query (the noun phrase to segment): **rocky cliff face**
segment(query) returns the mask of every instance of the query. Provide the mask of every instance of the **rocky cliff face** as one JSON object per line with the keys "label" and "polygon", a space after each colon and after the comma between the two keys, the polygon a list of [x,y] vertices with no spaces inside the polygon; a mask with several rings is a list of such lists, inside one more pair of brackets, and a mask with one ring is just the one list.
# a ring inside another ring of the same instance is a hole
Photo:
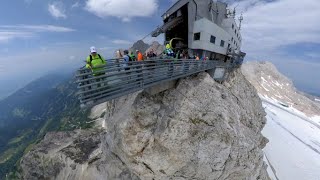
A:
{"label": "rocky cliff face", "polygon": [[140,40],[136,42],[135,42],[131,48],[128,50],[135,53],[136,51],[137,50],[138,50],[143,53],[147,52],[145,51],[151,46],[145,43],[141,40]]}
{"label": "rocky cliff face", "polygon": [[151,46],[146,50],[146,54],[147,53],[152,51],[153,52],[158,56],[162,54],[165,49],[165,46],[160,44],[159,42],[155,41],[151,44]]}
{"label": "rocky cliff face", "polygon": [[[21,159],[21,176],[25,179],[77,179],[81,180],[112,179],[182,179],[265,179],[269,179],[263,159],[262,149],[266,144],[268,140],[262,136],[261,131],[266,122],[265,115],[261,102],[255,90],[243,76],[239,70],[230,74],[229,80],[223,84],[216,83],[206,72],[180,80],[175,88],[152,96],[144,92],[135,93],[95,107],[92,111],[92,118],[96,118],[101,128],[83,131],[51,133],[46,135],[45,139]],[[104,118],[100,118],[103,114]]]}

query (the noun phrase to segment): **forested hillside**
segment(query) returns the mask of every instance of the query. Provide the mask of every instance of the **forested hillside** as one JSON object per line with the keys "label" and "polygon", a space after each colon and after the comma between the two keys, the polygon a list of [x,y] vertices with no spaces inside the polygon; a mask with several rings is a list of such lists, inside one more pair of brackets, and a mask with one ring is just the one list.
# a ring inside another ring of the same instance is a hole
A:
{"label": "forested hillside", "polygon": [[[16,165],[23,154],[27,152],[32,146],[34,144],[41,140],[48,131],[65,130],[71,130],[82,127],[83,128],[90,127],[90,124],[86,124],[88,112],[80,109],[78,100],[75,95],[76,89],[76,85],[70,75],[66,76],[52,74],[43,77],[29,84],[4,100],[0,101],[0,179],[2,179],[10,172],[14,172],[15,170]],[[14,178],[14,173],[9,175]]]}

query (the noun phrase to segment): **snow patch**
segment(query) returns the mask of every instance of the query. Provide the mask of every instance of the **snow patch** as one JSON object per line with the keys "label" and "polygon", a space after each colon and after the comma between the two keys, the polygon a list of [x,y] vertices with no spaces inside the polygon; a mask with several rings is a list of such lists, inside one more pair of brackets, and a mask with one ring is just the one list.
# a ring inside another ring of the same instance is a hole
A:
{"label": "snow patch", "polygon": [[271,91],[265,87],[264,84],[261,84],[262,88],[264,88],[267,92]]}
{"label": "snow patch", "polygon": [[320,116],[315,116],[313,117],[309,118],[316,123],[320,125]]}
{"label": "snow patch", "polygon": [[263,100],[267,101],[274,104],[277,104],[279,102],[277,100],[271,97],[267,97],[269,96],[259,94],[259,97]]}
{"label": "snow patch", "polygon": [[264,160],[268,166],[267,169],[268,174],[271,179],[273,180],[277,180],[277,178],[275,174],[277,172],[274,173],[272,168],[273,168],[272,164],[270,164],[268,157],[267,159],[267,154],[264,155]]}
{"label": "snow patch", "polygon": [[267,82],[267,80],[263,77],[260,78],[265,82]]}
{"label": "snow patch", "polygon": [[[267,123],[262,133],[269,139],[269,142],[264,149],[265,154],[267,158],[267,164],[272,166],[276,172],[276,176],[280,179],[300,180],[301,179],[318,179],[320,176],[320,154],[320,148],[319,144],[320,140],[320,129],[313,124],[289,112],[293,111],[298,114],[300,112],[291,107],[288,111],[283,110],[277,103],[272,103],[272,99],[263,96],[264,100],[269,99],[268,103],[263,102],[263,105],[267,114]],[[272,178],[275,178],[275,174],[268,168],[268,172]]]}
{"label": "snow patch", "polygon": [[105,120],[103,120],[102,123],[102,128],[103,128],[107,127],[105,125]]}
{"label": "snow patch", "polygon": [[283,97],[279,95],[274,95],[277,97],[281,99],[283,98]]}
{"label": "snow patch", "polygon": [[282,85],[277,81],[271,81],[277,86],[282,87]]}
{"label": "snow patch", "polygon": [[293,107],[288,108],[291,110],[289,111],[292,111],[294,113],[304,117],[305,118],[309,118],[306,114]]}

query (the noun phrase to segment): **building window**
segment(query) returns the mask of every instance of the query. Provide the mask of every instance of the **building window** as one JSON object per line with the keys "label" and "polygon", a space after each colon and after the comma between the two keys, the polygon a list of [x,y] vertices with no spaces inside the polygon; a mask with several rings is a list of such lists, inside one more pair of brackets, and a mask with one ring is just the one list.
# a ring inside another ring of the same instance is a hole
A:
{"label": "building window", "polygon": [[215,44],[216,38],[215,36],[211,36],[210,41],[211,43]]}
{"label": "building window", "polygon": [[194,40],[200,40],[200,31],[199,33],[195,33],[194,36]]}
{"label": "building window", "polygon": [[220,45],[222,47],[224,47],[224,43],[225,43],[222,39]]}
{"label": "building window", "polygon": [[232,24],[232,29],[234,29],[234,24]]}

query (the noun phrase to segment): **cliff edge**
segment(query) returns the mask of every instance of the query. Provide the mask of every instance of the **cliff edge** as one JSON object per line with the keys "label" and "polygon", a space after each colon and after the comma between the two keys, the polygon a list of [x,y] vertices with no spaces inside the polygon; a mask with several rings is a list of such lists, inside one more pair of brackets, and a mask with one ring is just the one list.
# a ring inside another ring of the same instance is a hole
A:
{"label": "cliff edge", "polygon": [[229,75],[229,80],[222,84],[216,82],[206,73],[202,73],[180,80],[174,88],[152,96],[144,92],[138,92],[98,106],[92,109],[92,116],[101,124],[99,128],[69,132],[50,133],[32,150],[21,159],[21,177],[28,180],[37,179],[81,179],[85,180],[108,179],[200,179],[269,179],[267,174],[262,151],[268,141],[260,132],[266,123],[265,114],[255,88],[245,79],[239,69]]}

